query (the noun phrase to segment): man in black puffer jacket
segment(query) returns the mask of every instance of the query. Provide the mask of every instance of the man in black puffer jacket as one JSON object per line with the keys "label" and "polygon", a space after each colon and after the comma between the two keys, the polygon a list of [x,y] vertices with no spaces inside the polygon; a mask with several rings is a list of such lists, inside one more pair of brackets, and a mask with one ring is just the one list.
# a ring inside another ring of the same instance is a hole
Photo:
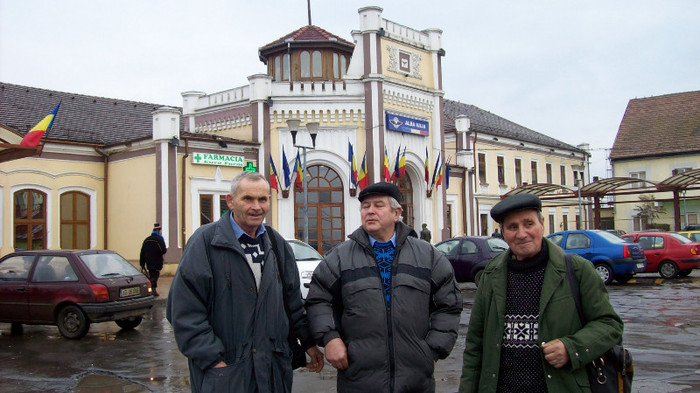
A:
{"label": "man in black puffer jacket", "polygon": [[318,266],[313,275],[306,303],[313,335],[318,344],[325,346],[326,359],[338,370],[337,392],[435,392],[435,383],[433,375],[435,362],[448,356],[456,340],[462,306],[462,296],[456,284],[452,267],[445,256],[428,243],[415,237],[415,231],[400,221],[402,210],[400,203],[401,195],[397,187],[389,183],[375,183],[362,190],[358,197],[361,203],[362,226],[349,236],[348,240],[332,249]]}
{"label": "man in black puffer jacket", "polygon": [[163,256],[167,250],[163,237],[161,233],[162,228],[159,223],[155,223],[151,234],[143,241],[140,253],[140,265],[142,269],[147,268],[154,297],[159,295],[157,291],[157,282],[161,271],[163,267]]}

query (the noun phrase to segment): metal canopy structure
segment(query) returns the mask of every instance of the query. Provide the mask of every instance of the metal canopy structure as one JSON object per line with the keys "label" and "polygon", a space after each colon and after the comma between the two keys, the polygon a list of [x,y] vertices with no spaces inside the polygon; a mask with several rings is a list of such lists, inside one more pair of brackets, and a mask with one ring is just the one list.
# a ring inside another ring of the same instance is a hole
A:
{"label": "metal canopy structure", "polygon": [[[674,175],[659,182],[629,177],[616,177],[597,180],[580,188],[580,196],[578,189],[571,189],[565,186],[547,183],[543,184],[525,184],[510,191],[501,196],[501,198],[522,193],[528,193],[535,194],[543,200],[570,199],[581,197],[593,199],[594,228],[600,228],[600,199],[606,196],[627,195],[634,195],[664,192],[673,192],[674,230],[680,230],[680,193],[690,190],[700,190],[700,169],[695,169]],[[645,187],[628,188],[631,184],[647,183]],[[590,205],[590,201],[585,204]]]}

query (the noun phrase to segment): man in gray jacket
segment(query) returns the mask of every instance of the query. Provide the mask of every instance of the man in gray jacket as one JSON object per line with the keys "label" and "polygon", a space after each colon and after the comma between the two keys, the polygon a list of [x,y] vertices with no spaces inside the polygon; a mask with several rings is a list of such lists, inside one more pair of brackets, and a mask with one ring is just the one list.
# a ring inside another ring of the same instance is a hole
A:
{"label": "man in gray jacket", "polygon": [[[171,323],[179,349],[189,360],[191,392],[243,392],[248,393],[291,392],[292,382],[291,350],[288,341],[290,322],[285,310],[283,296],[288,299],[292,329],[311,359],[307,366],[310,371],[320,371],[323,366],[323,355],[311,339],[301,297],[299,276],[294,256],[290,247],[277,232],[262,224],[269,209],[270,186],[263,176],[255,172],[244,172],[233,180],[226,202],[231,212],[215,222],[198,228],[187,243],[177,272],[171,285],[167,306],[167,318]],[[276,254],[282,257],[282,271],[278,271]],[[276,253],[271,247],[272,243],[277,245]],[[286,286],[280,284],[282,275]]]}
{"label": "man in gray jacket", "polygon": [[338,370],[337,392],[432,392],[436,389],[433,374],[435,362],[448,356],[455,342],[462,308],[462,296],[456,284],[452,267],[446,258],[431,245],[417,238],[411,228],[400,221],[402,210],[400,203],[401,195],[397,187],[389,183],[374,183],[360,192],[362,226],[350,235],[349,239],[331,250],[314,272],[306,303],[314,337],[318,344],[325,346],[326,359]]}

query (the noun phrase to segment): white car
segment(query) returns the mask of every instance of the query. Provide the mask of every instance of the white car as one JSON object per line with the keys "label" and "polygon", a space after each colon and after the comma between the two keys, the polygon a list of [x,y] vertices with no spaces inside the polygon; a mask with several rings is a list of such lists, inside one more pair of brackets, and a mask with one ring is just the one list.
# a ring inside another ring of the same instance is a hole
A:
{"label": "white car", "polygon": [[294,253],[300,277],[302,298],[305,299],[309,289],[309,285],[314,271],[317,266],[323,257],[313,248],[303,241],[295,239],[287,239],[287,241],[291,247]]}

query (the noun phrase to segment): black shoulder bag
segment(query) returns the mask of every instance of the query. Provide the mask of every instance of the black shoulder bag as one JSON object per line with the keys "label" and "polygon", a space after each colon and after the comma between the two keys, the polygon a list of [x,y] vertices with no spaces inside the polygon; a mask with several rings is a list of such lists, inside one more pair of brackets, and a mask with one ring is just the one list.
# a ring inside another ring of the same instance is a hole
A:
{"label": "black shoulder bag", "polygon": [[[622,338],[620,341],[598,358],[586,366],[590,387],[592,393],[630,393],[631,389],[634,370],[632,358],[628,350],[623,347]],[[586,321],[582,311],[579,282],[574,273],[572,263],[572,256],[568,253],[565,258],[566,275],[570,286],[574,302],[582,325],[586,325]]]}
{"label": "black shoulder bag", "polygon": [[276,257],[278,272],[283,287],[282,296],[285,310],[289,323],[288,341],[292,352],[292,369],[294,370],[306,366],[306,354],[299,341],[294,335],[293,330],[293,323],[286,293],[286,282],[284,277],[284,273],[282,259],[280,255],[274,233],[270,227],[266,226],[272,249]]}

